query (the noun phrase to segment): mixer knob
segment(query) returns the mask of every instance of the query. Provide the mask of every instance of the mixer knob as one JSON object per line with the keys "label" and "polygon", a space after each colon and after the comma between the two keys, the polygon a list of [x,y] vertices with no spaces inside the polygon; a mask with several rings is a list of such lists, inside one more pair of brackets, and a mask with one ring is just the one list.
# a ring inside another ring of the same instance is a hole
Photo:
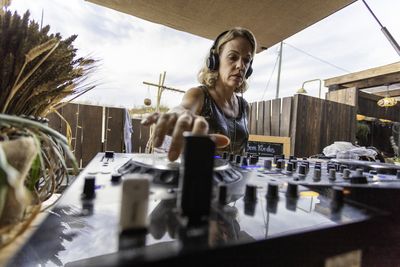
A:
{"label": "mixer knob", "polygon": [[228,159],[228,152],[223,152],[222,157],[222,159],[226,159],[224,160]]}
{"label": "mixer knob", "polygon": [[291,162],[293,165],[293,171],[296,171],[297,167],[297,163],[298,161],[294,159],[288,161]]}
{"label": "mixer knob", "polygon": [[240,165],[243,166],[248,166],[248,161],[246,157],[242,157],[241,160]]}
{"label": "mixer knob", "polygon": [[105,151],[105,158],[110,159],[114,158],[114,153],[115,155],[114,151]]}
{"label": "mixer knob", "polygon": [[277,184],[269,183],[268,184],[266,198],[273,199],[277,199],[279,196],[279,188]]}
{"label": "mixer knob", "polygon": [[120,183],[122,178],[122,175],[119,173],[114,173],[116,174],[112,174],[111,177],[111,182],[114,184]]}
{"label": "mixer knob", "polygon": [[250,159],[250,165],[256,165],[259,159],[257,156],[251,156]]}
{"label": "mixer knob", "polygon": [[284,168],[285,164],[285,160],[281,159],[279,159],[278,161],[277,159],[276,168],[280,170]]}
{"label": "mixer knob", "polygon": [[317,182],[321,180],[321,169],[316,169],[318,168],[314,169],[314,172],[313,181]]}
{"label": "mixer knob", "polygon": [[231,153],[230,155],[229,153],[229,161],[232,162],[234,161],[235,157],[235,155]]}
{"label": "mixer knob", "polygon": [[272,161],[270,160],[264,160],[264,169],[270,170],[272,166]]}
{"label": "mixer knob", "polygon": [[95,176],[86,176],[84,182],[84,186],[82,195],[82,199],[87,200],[89,200],[95,198]]}
{"label": "mixer knob", "polygon": [[299,168],[298,172],[300,177],[305,177],[306,175],[306,167],[307,169],[306,165],[301,164],[299,167]]}
{"label": "mixer knob", "polygon": [[289,158],[289,160],[297,160],[297,159],[294,155],[290,155]]}
{"label": "mixer knob", "polygon": [[241,159],[242,159],[241,155],[236,155],[235,158],[235,162],[236,164],[240,164],[241,163]]}
{"label": "mixer knob", "polygon": [[397,170],[396,177],[398,179],[400,179],[400,170]]}
{"label": "mixer knob", "polygon": [[286,171],[291,173],[293,170],[293,165],[295,165],[291,162],[288,162],[286,170],[288,170]]}
{"label": "mixer knob", "polygon": [[244,200],[246,202],[256,202],[257,200],[257,187],[258,186],[254,185],[247,184],[246,186]]}
{"label": "mixer knob", "polygon": [[350,169],[346,168],[344,169],[343,170],[343,179],[349,179],[350,177],[351,172]]}
{"label": "mixer knob", "polygon": [[342,174],[343,172],[343,170],[349,167],[346,165],[340,165],[340,170],[339,170]]}
{"label": "mixer knob", "polygon": [[328,179],[332,181],[335,181],[336,179],[336,169],[332,168],[330,169],[329,170],[329,175]]}
{"label": "mixer knob", "polygon": [[287,186],[286,197],[289,198],[297,198],[298,196],[298,185],[294,183],[290,183],[290,181]]}

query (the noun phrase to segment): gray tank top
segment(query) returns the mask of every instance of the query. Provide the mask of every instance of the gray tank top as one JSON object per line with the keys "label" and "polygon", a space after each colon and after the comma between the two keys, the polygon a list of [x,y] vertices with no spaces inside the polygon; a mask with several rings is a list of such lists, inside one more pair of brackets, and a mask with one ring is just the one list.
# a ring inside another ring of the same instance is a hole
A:
{"label": "gray tank top", "polygon": [[217,133],[222,134],[230,138],[231,144],[225,148],[218,151],[219,152],[228,151],[226,152],[237,154],[243,154],[246,148],[249,135],[247,117],[248,119],[248,104],[246,100],[242,97],[236,95],[238,101],[239,107],[239,112],[237,118],[229,117],[223,113],[210,94],[206,87],[202,86],[201,89],[203,90],[205,98],[204,99],[204,103],[201,111],[199,115],[203,116],[207,121],[209,125],[209,133]]}

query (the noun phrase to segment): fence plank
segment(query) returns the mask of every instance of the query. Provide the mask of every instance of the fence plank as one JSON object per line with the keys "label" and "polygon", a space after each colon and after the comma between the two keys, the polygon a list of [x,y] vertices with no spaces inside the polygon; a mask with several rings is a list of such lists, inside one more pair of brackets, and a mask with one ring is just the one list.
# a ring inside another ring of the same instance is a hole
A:
{"label": "fence plank", "polygon": [[264,120],[263,135],[271,136],[271,100],[268,101],[264,101]]}
{"label": "fence plank", "polygon": [[259,135],[263,135],[264,127],[264,103],[265,102],[261,101],[257,103],[258,108],[257,119],[257,127],[256,134]]}
{"label": "fence plank", "polygon": [[257,130],[257,116],[256,118],[257,110],[257,103],[255,102],[250,104],[250,118],[251,116],[250,125],[250,134],[255,134]]}
{"label": "fence plank", "polygon": [[132,139],[132,152],[135,153],[139,153],[140,151],[141,144],[140,143],[140,127],[141,129],[140,119],[132,119],[132,127],[133,131],[131,141]]}
{"label": "fence plank", "polygon": [[149,138],[150,132],[150,127],[144,126],[141,125],[140,130],[140,153],[145,153],[146,146]]}
{"label": "fence plank", "polygon": [[291,115],[292,97],[286,97],[282,99],[282,110],[280,124],[280,136],[289,137],[290,135],[290,129]]}
{"label": "fence plank", "polygon": [[121,108],[113,108],[109,107],[106,108],[105,129],[105,140],[104,149],[116,152],[123,152],[124,146],[124,120],[125,110]]}
{"label": "fence plank", "polygon": [[102,113],[103,107],[95,106],[81,105],[79,115],[82,124],[82,142],[83,140],[82,149],[82,167],[85,167],[95,155],[99,152],[103,151],[102,140],[101,141],[102,134]]}
{"label": "fence plank", "polygon": [[271,126],[271,135],[274,136],[280,136],[280,119],[281,103],[281,99],[276,99],[272,100],[272,107]]}

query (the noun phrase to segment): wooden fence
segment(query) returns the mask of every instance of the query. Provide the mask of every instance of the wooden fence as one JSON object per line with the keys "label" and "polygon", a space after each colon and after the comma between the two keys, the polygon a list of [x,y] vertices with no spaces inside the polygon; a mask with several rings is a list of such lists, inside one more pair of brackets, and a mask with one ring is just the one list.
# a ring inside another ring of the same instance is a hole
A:
{"label": "wooden fence", "polygon": [[[79,163],[80,167],[85,167],[98,152],[110,151],[121,152],[126,152],[124,138],[125,109],[119,108],[96,106],[76,104],[68,104],[58,110],[58,112],[62,117],[54,113],[50,114],[48,117],[50,121],[49,126],[67,136],[67,121],[70,127],[72,136],[71,142],[71,146],[74,152],[75,156]],[[146,144],[149,134],[149,128],[140,126],[140,120],[134,119],[132,123],[133,134],[131,136],[132,148],[132,152],[137,153],[143,153],[145,149]]]}
{"label": "wooden fence", "polygon": [[355,142],[356,118],[356,111],[355,107],[348,105],[334,102],[299,94],[293,97],[289,97],[259,102],[250,104],[250,134],[278,136],[291,137],[291,154],[298,157],[309,156],[322,153],[323,148],[331,144],[335,141],[346,141]]}
{"label": "wooden fence", "polygon": [[[354,106],[339,103],[303,95],[253,103],[250,103],[250,134],[258,135],[291,137],[291,154],[299,157],[315,155],[322,152],[322,149],[336,141],[355,141],[356,110]],[[99,152],[110,150],[117,152],[126,152],[124,144],[124,132],[125,110],[121,108],[117,108],[74,104],[68,104],[57,111],[69,124],[72,131],[72,148],[81,167],[85,167],[94,156]],[[132,148],[132,153],[144,153],[149,134],[149,127],[142,127],[139,119],[131,119],[133,132],[131,136]],[[57,114],[51,114],[49,118],[51,127],[67,136],[67,125]]]}

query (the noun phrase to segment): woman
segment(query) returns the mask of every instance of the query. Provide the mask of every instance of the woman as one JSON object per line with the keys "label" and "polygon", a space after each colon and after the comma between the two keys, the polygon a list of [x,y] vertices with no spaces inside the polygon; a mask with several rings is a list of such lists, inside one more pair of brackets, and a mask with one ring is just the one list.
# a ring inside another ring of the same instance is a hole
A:
{"label": "woman", "polygon": [[195,134],[204,134],[211,133],[219,148],[224,147],[224,150],[236,154],[244,152],[249,135],[247,126],[248,118],[248,104],[242,97],[237,95],[246,91],[248,85],[246,81],[252,72],[251,64],[256,50],[256,41],[254,36],[249,30],[237,27],[222,33],[218,36],[210,50],[205,66],[199,71],[198,80],[202,85],[188,90],[184,95],[181,104],[164,114],[153,113],[141,122],[144,126],[156,123],[154,135],[154,146],[159,147],[163,142],[165,135],[172,135],[171,145],[167,157],[172,161],[177,159],[181,152],[184,140],[183,131],[191,131]]}

